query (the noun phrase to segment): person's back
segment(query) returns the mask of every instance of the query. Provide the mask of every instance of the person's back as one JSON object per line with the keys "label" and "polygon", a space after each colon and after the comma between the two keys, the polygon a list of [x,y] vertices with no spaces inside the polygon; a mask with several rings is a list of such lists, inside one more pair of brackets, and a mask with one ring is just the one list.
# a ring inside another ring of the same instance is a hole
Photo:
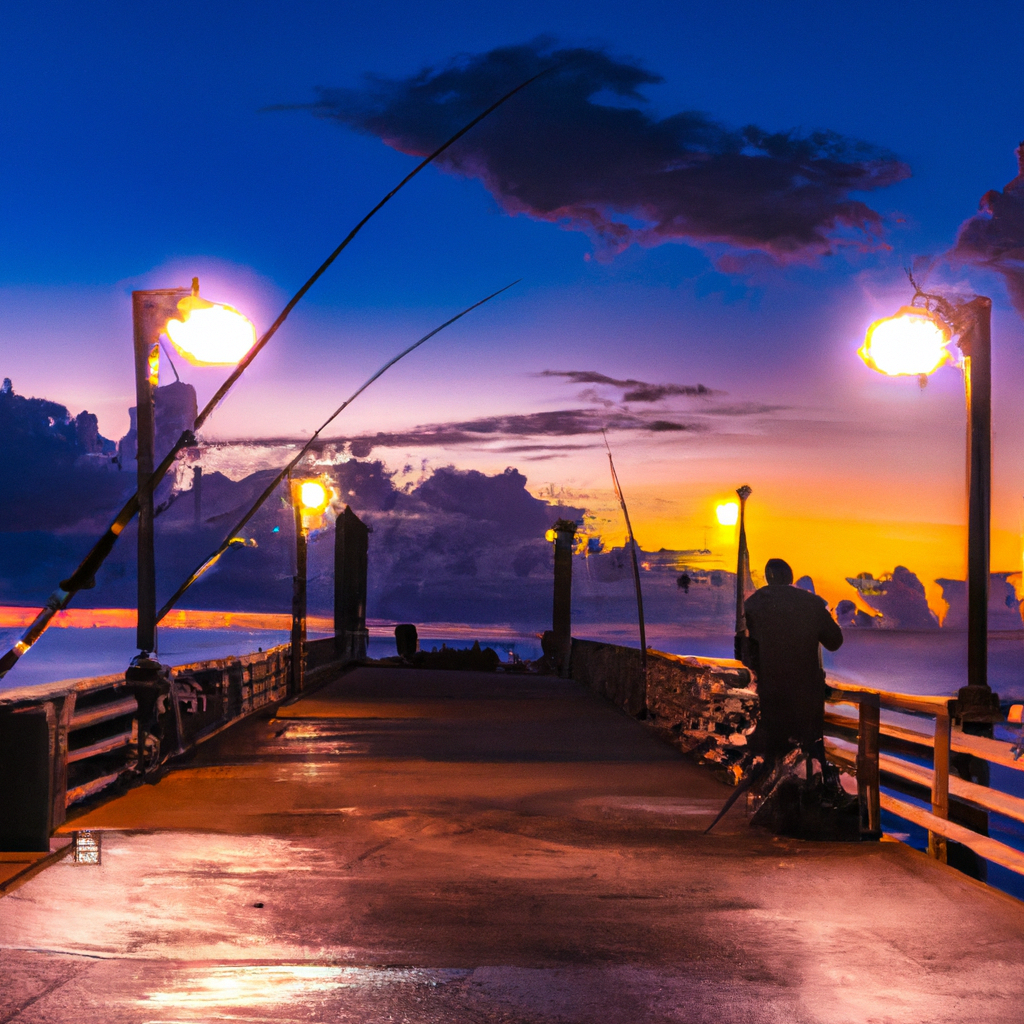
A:
{"label": "person's back", "polygon": [[753,643],[753,658],[761,708],[761,720],[757,738],[766,753],[781,753],[795,744],[807,746],[820,741],[823,727],[824,680],[819,657],[819,643],[831,650],[837,650],[843,642],[842,631],[829,612],[825,601],[812,593],[792,586],[792,569],[780,559],[771,559],[766,567],[767,586],[761,588],[744,603],[747,631]]}

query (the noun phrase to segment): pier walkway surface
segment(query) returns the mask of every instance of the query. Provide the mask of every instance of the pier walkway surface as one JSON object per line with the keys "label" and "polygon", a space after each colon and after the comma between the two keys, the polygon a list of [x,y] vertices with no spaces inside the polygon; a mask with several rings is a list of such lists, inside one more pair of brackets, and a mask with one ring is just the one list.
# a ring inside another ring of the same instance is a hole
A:
{"label": "pier walkway surface", "polygon": [[730,790],[636,723],[572,680],[364,666],[289,704],[255,715],[214,738],[160,779],[73,818],[65,828],[103,830],[100,865],[58,862],[0,900],[0,1020],[3,1024],[238,1021],[489,1022],[869,1024],[873,1022],[1024,1021],[1024,905],[896,843],[838,845],[779,839],[748,826],[739,806],[710,837],[702,832]]}

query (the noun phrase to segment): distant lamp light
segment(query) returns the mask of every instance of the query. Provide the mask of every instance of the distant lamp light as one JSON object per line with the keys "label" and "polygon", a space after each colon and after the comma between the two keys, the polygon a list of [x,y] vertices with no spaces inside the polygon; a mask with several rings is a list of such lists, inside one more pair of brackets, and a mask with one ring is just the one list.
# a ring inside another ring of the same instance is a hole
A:
{"label": "distant lamp light", "polygon": [[323,512],[331,499],[324,485],[317,480],[303,481],[300,486],[300,501],[304,512],[311,513]]}
{"label": "distant lamp light", "polygon": [[716,505],[716,517],[719,524],[725,526],[733,526],[737,524],[739,517],[739,504],[736,502],[727,502]]}
{"label": "distant lamp light", "polygon": [[556,537],[555,531],[552,529],[548,529],[545,534],[545,540],[552,543],[555,541]]}
{"label": "distant lamp light", "polygon": [[947,348],[952,336],[950,328],[935,313],[920,307],[904,306],[895,315],[875,321],[869,328],[858,354],[868,367],[890,376],[904,375],[925,378],[954,358]]}
{"label": "distant lamp light", "polygon": [[167,335],[177,350],[192,364],[198,366],[236,365],[256,343],[255,327],[242,313],[228,305],[211,302],[199,296],[198,279],[193,279],[192,293],[176,303],[182,319],[169,319],[165,329]]}

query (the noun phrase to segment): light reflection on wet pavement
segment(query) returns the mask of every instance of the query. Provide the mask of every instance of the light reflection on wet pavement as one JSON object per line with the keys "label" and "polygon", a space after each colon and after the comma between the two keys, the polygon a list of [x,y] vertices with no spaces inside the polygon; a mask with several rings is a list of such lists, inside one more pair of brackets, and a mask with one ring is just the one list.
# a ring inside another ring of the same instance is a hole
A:
{"label": "light reflection on wet pavement", "polygon": [[254,1021],[313,1021],[591,1024],[771,1022],[780,1024],[1020,1020],[1016,979],[1024,969],[1024,908],[896,844],[839,846],[780,840],[748,828],[739,805],[711,837],[701,834],[729,790],[598,697],[565,680],[362,668],[284,708],[245,721],[218,736],[159,780],[78,815],[65,831],[90,827],[101,840],[100,865],[55,864],[0,902],[0,1021],[4,1024]]}

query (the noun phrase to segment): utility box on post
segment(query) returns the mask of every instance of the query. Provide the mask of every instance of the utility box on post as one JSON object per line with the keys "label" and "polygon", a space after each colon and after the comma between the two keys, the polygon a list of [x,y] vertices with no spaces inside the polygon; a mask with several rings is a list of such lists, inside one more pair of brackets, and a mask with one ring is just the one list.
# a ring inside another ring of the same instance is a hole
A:
{"label": "utility box on post", "polygon": [[368,564],[368,528],[347,506],[336,522],[334,620],[336,654],[347,661],[357,661],[366,658],[368,635],[366,625],[367,572]]}

